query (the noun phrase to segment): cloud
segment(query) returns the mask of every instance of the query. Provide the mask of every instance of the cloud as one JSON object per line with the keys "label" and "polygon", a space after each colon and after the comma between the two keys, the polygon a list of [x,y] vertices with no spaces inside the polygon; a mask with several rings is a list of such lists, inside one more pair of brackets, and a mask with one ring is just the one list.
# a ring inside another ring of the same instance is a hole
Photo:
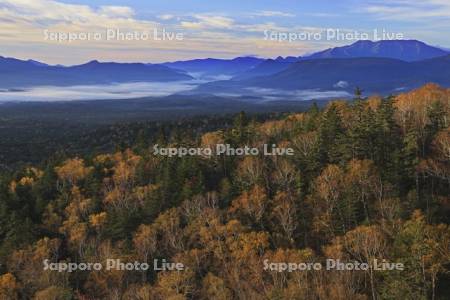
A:
{"label": "cloud", "polygon": [[334,88],[342,88],[344,89],[348,87],[349,85],[350,84],[346,81],[340,81],[333,85]]}
{"label": "cloud", "polygon": [[[153,19],[138,19],[132,7],[107,5],[98,7],[89,5],[63,3],[56,0],[0,0],[0,42],[2,49],[0,54],[25,59],[31,58],[53,64],[78,64],[94,59],[129,62],[138,61],[156,62],[207,57],[229,58],[239,56],[245,53],[254,53],[264,57],[299,55],[321,49],[323,45],[312,42],[281,43],[264,40],[264,30],[287,31],[298,31],[303,29],[284,25],[282,21],[272,22],[261,22],[260,18],[240,20],[238,15],[230,17],[224,13],[215,13],[209,12],[185,15],[160,14],[155,22]],[[58,33],[103,32],[107,29],[120,29],[120,32],[152,32],[156,28],[169,32],[182,33],[184,37],[183,41],[113,41],[99,40],[64,42],[53,41],[46,39],[45,30]],[[287,15],[285,12],[258,12],[264,16]]]}
{"label": "cloud", "polygon": [[196,21],[185,21],[181,22],[182,27],[190,29],[206,29],[210,28],[223,29],[230,29],[234,25],[235,21],[230,18],[221,16],[205,15],[194,15],[193,17]]}
{"label": "cloud", "polygon": [[134,11],[132,8],[124,6],[101,6],[99,10],[99,14],[105,15],[109,17],[117,17],[130,18],[134,15]]}
{"label": "cloud", "polygon": [[239,25],[239,29],[246,32],[260,33],[261,35],[264,31],[269,30],[273,30],[281,32],[290,32],[295,30],[292,28],[287,27],[278,25],[276,23],[272,22],[267,22],[265,23],[251,24]]}
{"label": "cloud", "polygon": [[362,11],[372,14],[379,19],[388,20],[393,20],[413,22],[428,22],[432,19],[441,19],[448,20],[450,17],[450,1],[446,0],[430,0],[426,1],[414,0],[394,0],[390,1],[384,0],[376,0],[378,1],[373,1],[369,4],[362,7]]}
{"label": "cloud", "polygon": [[60,23],[78,23],[89,22],[91,25],[97,18],[100,23],[106,19],[111,21],[115,18],[130,18],[134,13],[131,8],[123,6],[102,6],[96,10],[86,5],[68,4],[50,0],[36,0],[32,1],[20,0],[2,0],[0,3],[0,10],[2,15],[6,14],[10,16],[15,15],[20,19],[38,25],[44,25]]}
{"label": "cloud", "polygon": [[[141,82],[101,85],[57,87],[58,86],[45,86],[35,87],[21,91],[0,91],[0,106],[3,102],[14,101],[40,101],[44,102],[59,101],[90,100],[123,99],[128,99],[146,97],[157,97],[166,96],[179,93],[186,94],[195,94],[195,88],[199,85],[206,82],[201,80],[193,80],[195,81],[181,82],[160,83],[152,82]],[[352,95],[344,91],[295,90],[291,91],[254,87],[250,87],[239,90],[226,91],[221,93],[213,93],[218,96],[230,97],[249,96],[249,95],[258,97],[263,101],[297,100],[299,101],[316,99],[348,98]]]}
{"label": "cloud", "polygon": [[258,12],[250,14],[253,16],[266,17],[295,17],[295,14],[278,11],[260,11]]}
{"label": "cloud", "polygon": [[317,12],[315,13],[305,13],[304,15],[315,17],[324,18],[333,17],[337,17],[340,15],[336,13],[321,13]]}
{"label": "cloud", "polygon": [[15,24],[18,30],[23,33],[35,31],[44,28],[54,27],[63,28],[71,28],[75,30],[85,29],[90,30],[94,30],[98,28],[112,27],[141,28],[156,24],[152,22],[134,19],[134,10],[126,6],[102,6],[96,9],[92,8],[88,5],[70,4],[63,3],[51,0],[35,0],[31,1],[21,0],[0,0],[0,32],[3,32],[3,23]]}
{"label": "cloud", "polygon": [[175,16],[171,14],[166,14],[158,16],[159,19],[164,20],[170,20],[175,18]]}
{"label": "cloud", "polygon": [[[275,89],[255,87],[244,88],[244,90],[252,93],[252,96],[258,96],[262,98],[266,101],[294,100],[298,101],[313,100],[329,99],[338,98],[347,98],[352,95],[345,91],[339,91],[319,90],[315,89],[305,90],[294,90],[290,91]],[[244,95],[247,93],[240,93]]]}
{"label": "cloud", "polygon": [[191,81],[187,82],[170,82],[166,83],[152,82],[141,82],[101,85],[86,85],[62,87],[54,86],[45,86],[35,87],[18,92],[4,91],[0,91],[0,103],[11,101],[45,101],[43,102],[56,101],[91,100],[96,99],[128,99],[152,96],[156,97],[161,96],[167,96],[175,93],[184,92],[194,89],[197,85],[204,82],[198,81]]}

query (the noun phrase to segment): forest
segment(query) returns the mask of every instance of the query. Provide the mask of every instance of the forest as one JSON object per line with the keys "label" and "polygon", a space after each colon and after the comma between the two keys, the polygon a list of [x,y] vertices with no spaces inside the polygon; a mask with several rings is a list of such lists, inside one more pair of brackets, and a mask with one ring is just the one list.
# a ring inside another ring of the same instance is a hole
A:
{"label": "forest", "polygon": [[[228,117],[179,123],[146,128],[137,122],[125,135],[114,134],[117,145],[72,155],[71,151],[53,157],[49,155],[5,169],[0,176],[0,299],[140,299],[321,299],[433,299],[450,299],[450,90],[434,84],[428,84],[416,90],[389,97],[363,97],[359,90],[352,101],[333,101],[322,107],[314,105],[305,112],[295,112],[268,117],[241,113]],[[220,144],[261,148],[265,144],[294,148],[293,156],[201,156],[167,157],[156,155],[151,151],[154,144],[169,147],[204,147]],[[297,270],[291,272],[265,269],[265,262],[284,263],[323,263],[328,259],[370,263],[366,270]],[[144,262],[153,266],[147,270],[77,270],[70,272],[45,269],[45,263],[106,263],[110,258],[126,262]],[[374,259],[403,264],[404,270],[375,270],[370,264]],[[154,260],[184,265],[182,270],[153,269]]]}

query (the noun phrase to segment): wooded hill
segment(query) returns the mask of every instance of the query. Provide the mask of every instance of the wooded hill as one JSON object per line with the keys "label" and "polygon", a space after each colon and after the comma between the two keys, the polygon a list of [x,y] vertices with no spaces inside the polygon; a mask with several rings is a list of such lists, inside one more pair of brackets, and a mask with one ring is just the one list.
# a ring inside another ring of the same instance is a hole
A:
{"label": "wooded hill", "polygon": [[[312,107],[308,112],[290,115],[280,120],[261,122],[252,121],[242,112],[229,127],[199,135],[181,135],[167,130],[155,134],[154,142],[162,146],[203,146],[225,143],[235,146],[271,144],[295,149],[295,156],[253,157],[195,157],[171,158],[154,155],[150,144],[143,141],[126,150],[97,156],[75,157],[38,168],[25,168],[3,176],[0,181],[0,275],[0,299],[449,299],[450,233],[449,227],[450,199],[450,90],[428,85],[416,91],[384,99],[376,97],[365,99],[358,97],[352,102],[333,102],[323,109]],[[323,262],[327,257],[348,261],[369,262],[375,258],[404,264],[404,271],[323,271],[277,272],[264,270],[264,260],[275,262]],[[43,270],[43,262],[103,262],[109,258],[152,263],[155,258],[185,264],[185,271],[79,271],[71,273]]]}

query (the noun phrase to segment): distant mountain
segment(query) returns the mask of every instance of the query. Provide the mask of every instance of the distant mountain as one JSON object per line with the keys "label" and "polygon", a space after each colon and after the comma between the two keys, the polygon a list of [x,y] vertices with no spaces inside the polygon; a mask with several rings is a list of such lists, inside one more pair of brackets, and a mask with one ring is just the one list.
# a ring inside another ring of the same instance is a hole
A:
{"label": "distant mountain", "polygon": [[197,91],[213,93],[225,90],[231,93],[234,90],[240,90],[254,88],[278,90],[304,90],[343,91],[352,92],[357,86],[369,93],[380,93],[387,94],[405,90],[409,90],[430,82],[437,83],[444,86],[450,86],[450,55],[416,62],[406,62],[401,60],[386,58],[359,58],[337,59],[316,59],[300,61],[292,64],[284,70],[272,75],[240,80],[213,82],[200,86]]}
{"label": "distant mountain", "polygon": [[30,59],[26,61],[30,63],[31,63],[37,66],[48,66],[50,65],[34,60]]}
{"label": "distant mountain", "polygon": [[119,82],[134,81],[166,81],[189,80],[193,78],[191,76],[165,66],[156,64],[130,63],[119,63],[109,62],[101,63],[95,60],[82,65],[73,66],[65,69],[72,73],[84,74],[88,74],[92,79],[96,79],[100,81],[112,82],[115,81]]}
{"label": "distant mountain", "polygon": [[418,61],[448,55],[450,53],[440,48],[430,46],[420,41],[414,40],[386,40],[374,42],[366,40],[362,41],[359,41],[347,46],[333,48],[318,52],[304,58],[307,59],[341,58],[377,57],[380,58],[391,58],[406,61]]}
{"label": "distant mountain", "polygon": [[81,85],[101,84],[142,81],[156,82],[167,81],[191,80],[192,77],[179,71],[160,65],[151,65],[139,63],[101,63],[97,61],[92,61],[85,64],[67,67],[61,66],[51,66],[31,60],[26,61],[17,59],[0,57],[0,88],[20,88],[32,86],[52,85],[56,86]]}
{"label": "distant mountain", "polygon": [[203,59],[199,59],[184,61],[171,62],[165,63],[162,65],[175,69],[182,70],[191,74],[195,75],[199,77],[210,76],[226,75],[233,76],[252,68],[265,60],[254,57],[238,57],[233,59],[215,59],[211,58]]}
{"label": "distant mountain", "polygon": [[289,63],[296,62],[302,59],[302,57],[298,56],[300,57],[289,56],[285,57],[279,56],[275,59],[276,62],[280,62]]}
{"label": "distant mountain", "polygon": [[353,58],[351,59],[328,59],[306,60],[294,64],[285,70],[274,75],[261,78],[250,79],[244,84],[259,86],[288,89],[328,89],[326,90],[338,89],[351,90],[358,86],[366,90],[379,91],[391,90],[403,86],[407,84],[405,75],[411,76],[414,74],[407,74],[410,69],[409,63],[403,61],[386,58]]}
{"label": "distant mountain", "polygon": [[13,58],[8,58],[1,56],[0,57],[0,71],[3,72],[10,72],[14,71],[27,70],[38,67],[45,66],[45,64],[32,60],[30,60],[26,61]]}
{"label": "distant mountain", "polygon": [[189,80],[195,77],[214,81],[202,85],[193,92],[230,94],[238,88],[239,92],[250,87],[293,90],[313,89],[349,92],[357,86],[371,92],[389,93],[404,89],[411,89],[428,82],[433,82],[450,87],[450,54],[442,49],[430,46],[422,42],[413,40],[394,40],[392,41],[360,41],[348,46],[330,49],[304,57],[278,57],[274,59],[264,59],[252,57],[238,57],[234,59],[200,59],[159,64],[100,62],[95,60],[82,65],[68,66],[52,66],[37,61],[0,57],[0,89],[19,89],[31,86],[53,85],[58,86],[102,84],[143,81],[154,82],[165,82]]}
{"label": "distant mountain", "polygon": [[432,82],[440,85],[446,87],[450,87],[450,55],[445,56],[411,63],[412,67],[410,71],[421,74],[420,78],[422,82]]}
{"label": "distant mountain", "polygon": [[282,71],[288,68],[288,67],[299,59],[294,60],[288,59],[280,59],[278,58],[274,60],[270,59],[266,60],[262,62],[254,67],[239,74],[232,79],[235,80],[239,80],[246,79],[254,77],[265,76],[277,73]]}
{"label": "distant mountain", "polygon": [[304,57],[279,57],[274,60],[270,59],[263,62],[252,68],[237,75],[233,79],[241,80],[256,77],[271,75],[282,71],[286,69],[292,64],[299,61],[322,59],[355,58],[391,58],[409,62],[418,61],[445,56],[450,54],[450,53],[440,48],[430,46],[422,42],[414,40],[388,40],[379,42],[365,41],[359,41],[351,45],[329,49]]}

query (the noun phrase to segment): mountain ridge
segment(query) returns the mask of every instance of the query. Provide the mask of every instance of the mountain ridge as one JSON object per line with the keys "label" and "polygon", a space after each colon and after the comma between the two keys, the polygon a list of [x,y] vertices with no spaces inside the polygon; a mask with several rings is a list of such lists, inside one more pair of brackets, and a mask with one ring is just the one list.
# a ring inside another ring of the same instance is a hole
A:
{"label": "mountain ridge", "polygon": [[[443,74],[447,74],[446,68],[448,64],[446,58],[450,53],[440,48],[434,47],[417,40],[393,40],[391,41],[358,41],[350,45],[332,48],[317,52],[305,57],[288,56],[284,57],[279,56],[274,59],[266,59],[250,56],[237,57],[233,59],[225,59],[207,58],[154,64],[137,62],[131,63],[89,61],[83,64],[68,66],[46,64],[32,59],[24,60],[0,56],[0,88],[20,88],[32,86],[49,85],[61,86],[118,83],[141,81],[154,82],[167,82],[185,80],[191,80],[195,77],[212,82],[230,79],[238,83],[233,86],[246,83],[271,86],[277,85],[289,88],[323,88],[326,80],[326,87],[341,88],[345,86],[359,83],[372,85],[377,82],[385,82],[384,90],[389,90],[395,84],[404,82],[416,86],[415,82],[423,82],[420,77],[444,85],[448,84]],[[308,78],[300,72],[289,73],[294,66],[315,75]],[[345,79],[346,74],[338,74],[344,70],[352,73],[349,79]],[[372,82],[363,82],[363,77],[369,77]],[[382,59],[396,60],[390,64]],[[398,60],[412,65],[399,64]],[[415,76],[414,83],[407,82]],[[362,60],[373,65],[361,64]],[[312,63],[316,69],[309,70]],[[348,59],[344,64],[340,59]],[[342,75],[342,79],[337,80],[338,75]],[[285,82],[279,83],[282,76]],[[379,64],[374,73],[375,64]],[[420,67],[425,71],[420,74]],[[330,81],[336,79],[332,86]],[[356,71],[356,67],[362,68]],[[310,83],[309,87],[304,85]]]}
{"label": "mountain ridge", "polygon": [[294,63],[283,70],[274,74],[238,80],[213,82],[202,85],[197,88],[201,92],[213,92],[223,90],[227,91],[248,89],[250,87],[281,90],[285,91],[294,90],[304,90],[311,89],[325,91],[346,91],[351,93],[357,86],[371,93],[380,93],[387,94],[405,90],[411,90],[427,83],[432,82],[445,86],[450,86],[450,53],[449,55],[416,62],[410,62],[389,58],[332,58],[304,60]]}
{"label": "mountain ridge", "polygon": [[444,50],[440,48],[431,46],[423,42],[415,40],[390,40],[376,42],[361,40],[349,45],[338,47],[330,48],[322,51],[316,52],[310,55],[301,57],[279,57],[275,59],[268,59],[256,66],[234,77],[239,80],[254,77],[270,75],[285,70],[292,64],[299,61],[319,59],[354,58],[390,58],[410,62],[440,57],[450,54],[450,52]]}
{"label": "mountain ridge", "polygon": [[373,42],[369,40],[361,40],[349,45],[340,47],[336,47],[317,52],[303,58],[305,59],[336,58],[376,57],[393,58],[408,61],[417,61],[448,55],[450,52],[444,50],[440,48],[431,46],[423,42],[416,40],[386,40]]}
{"label": "mountain ridge", "polygon": [[152,65],[141,63],[121,63],[109,62],[105,63],[93,60],[84,64],[71,66],[55,66],[49,65],[32,60],[21,60],[13,58],[8,58],[0,57],[0,88],[23,88],[33,86],[39,86],[48,85],[57,86],[84,85],[118,83],[133,82],[137,81],[160,82],[188,80],[193,80],[191,76],[161,65]]}

